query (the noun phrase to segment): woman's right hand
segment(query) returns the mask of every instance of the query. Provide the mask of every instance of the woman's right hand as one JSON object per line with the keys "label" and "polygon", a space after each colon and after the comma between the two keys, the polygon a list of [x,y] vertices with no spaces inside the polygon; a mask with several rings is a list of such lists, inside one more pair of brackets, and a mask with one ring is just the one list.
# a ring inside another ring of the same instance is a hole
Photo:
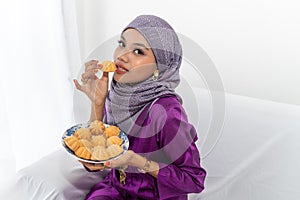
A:
{"label": "woman's right hand", "polygon": [[103,72],[103,76],[99,79],[96,75],[97,71],[101,69],[102,65],[98,64],[98,60],[92,60],[86,63],[85,64],[85,71],[82,75],[82,76],[81,80],[82,84],[79,84],[78,80],[75,79],[73,80],[76,87],[76,88],[84,93],[89,97],[92,102],[99,106],[104,104],[106,96],[108,92],[108,84],[109,80],[107,72]]}

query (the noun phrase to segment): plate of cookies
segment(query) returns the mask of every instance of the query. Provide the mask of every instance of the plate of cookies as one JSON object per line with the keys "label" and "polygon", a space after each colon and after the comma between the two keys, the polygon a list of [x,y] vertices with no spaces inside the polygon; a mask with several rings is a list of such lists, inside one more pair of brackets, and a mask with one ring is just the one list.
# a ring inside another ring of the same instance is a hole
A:
{"label": "plate of cookies", "polygon": [[75,125],[65,131],[62,137],[62,144],[69,154],[73,156],[77,159],[89,163],[103,163],[107,161],[115,159],[123,155],[128,149],[129,145],[129,141],[126,134],[117,127],[118,126],[104,124],[102,121],[96,120],[89,123],[84,123]]}

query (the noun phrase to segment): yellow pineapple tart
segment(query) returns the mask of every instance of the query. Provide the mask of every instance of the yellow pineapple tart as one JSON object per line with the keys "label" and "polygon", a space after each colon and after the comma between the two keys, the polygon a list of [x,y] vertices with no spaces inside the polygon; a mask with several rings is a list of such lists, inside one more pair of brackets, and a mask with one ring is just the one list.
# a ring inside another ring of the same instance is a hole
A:
{"label": "yellow pineapple tart", "polygon": [[105,72],[112,72],[116,71],[116,64],[115,66],[114,62],[106,60],[102,62],[102,66],[101,70]]}
{"label": "yellow pineapple tart", "polygon": [[116,136],[112,136],[108,138],[106,144],[108,146],[112,145],[113,144],[120,146],[122,143],[122,139],[120,137]]}
{"label": "yellow pineapple tart", "polygon": [[64,138],[64,141],[67,147],[68,146],[71,150],[75,151],[80,147],[80,143],[77,137],[72,136]]}
{"label": "yellow pineapple tart", "polygon": [[112,136],[118,136],[120,132],[120,129],[118,127],[114,126],[110,126],[104,130],[106,131],[104,132],[106,137],[108,138]]}
{"label": "yellow pineapple tart", "polygon": [[91,158],[91,151],[86,147],[79,147],[75,152],[76,155],[81,158],[87,159],[87,160]]}

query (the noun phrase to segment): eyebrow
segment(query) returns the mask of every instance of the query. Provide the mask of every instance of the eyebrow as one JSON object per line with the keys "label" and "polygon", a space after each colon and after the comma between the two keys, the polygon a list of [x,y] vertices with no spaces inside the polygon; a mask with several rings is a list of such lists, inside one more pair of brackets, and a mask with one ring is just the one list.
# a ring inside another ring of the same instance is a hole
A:
{"label": "eyebrow", "polygon": [[149,51],[149,48],[145,45],[142,43],[133,43],[133,45],[142,47]]}
{"label": "eyebrow", "polygon": [[[133,43],[133,45],[142,47],[149,51],[149,46],[148,48],[145,44],[141,43]],[[126,43],[126,41],[125,37],[121,36],[121,39],[125,41]]]}

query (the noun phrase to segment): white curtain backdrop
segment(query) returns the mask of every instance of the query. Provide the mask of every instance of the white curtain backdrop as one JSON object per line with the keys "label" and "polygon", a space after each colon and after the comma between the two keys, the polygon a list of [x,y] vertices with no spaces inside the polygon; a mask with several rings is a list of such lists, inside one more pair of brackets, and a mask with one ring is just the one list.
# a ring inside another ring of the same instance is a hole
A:
{"label": "white curtain backdrop", "polygon": [[[64,131],[74,123],[73,110],[73,85],[72,80],[76,71],[76,65],[80,65],[79,48],[77,34],[77,29],[75,25],[74,10],[75,12],[74,2],[70,0],[29,0],[25,1],[21,0],[11,0],[9,1],[1,1],[0,12],[1,27],[0,42],[0,65],[1,69],[0,88],[0,121],[1,129],[0,133],[1,137],[0,154],[0,175],[1,179],[0,186],[8,180],[11,174],[28,165],[38,160],[42,157],[61,147],[61,142],[60,138]],[[73,49],[70,53],[67,49]],[[69,19],[63,16],[70,16]],[[71,67],[75,70],[70,71]]]}

